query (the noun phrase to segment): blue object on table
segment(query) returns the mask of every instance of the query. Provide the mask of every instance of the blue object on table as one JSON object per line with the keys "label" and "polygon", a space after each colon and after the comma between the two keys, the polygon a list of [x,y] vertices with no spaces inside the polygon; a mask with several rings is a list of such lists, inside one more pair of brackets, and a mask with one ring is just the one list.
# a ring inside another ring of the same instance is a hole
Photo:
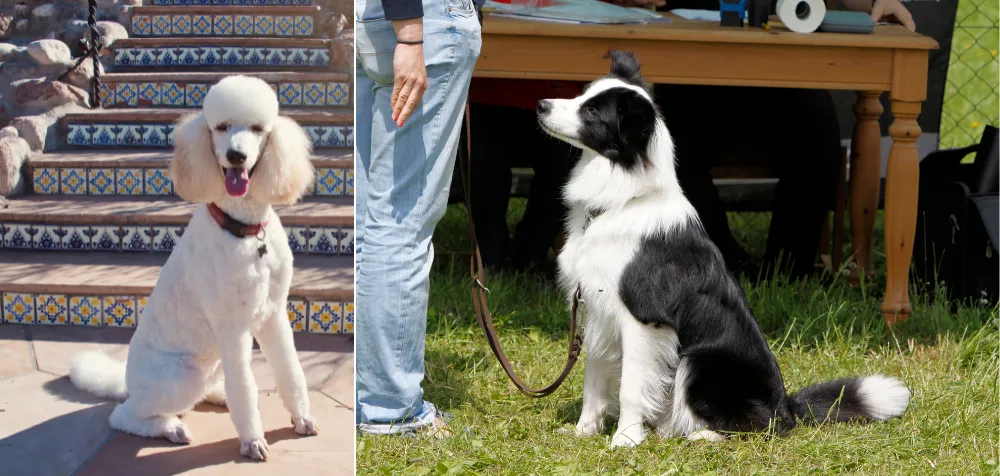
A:
{"label": "blue object on table", "polygon": [[819,27],[819,31],[837,33],[849,33],[868,34],[872,32],[876,24],[869,14],[861,12],[835,11],[827,11]]}
{"label": "blue object on table", "polygon": [[742,27],[746,12],[747,4],[747,0],[720,0],[720,8],[721,26],[727,26]]}

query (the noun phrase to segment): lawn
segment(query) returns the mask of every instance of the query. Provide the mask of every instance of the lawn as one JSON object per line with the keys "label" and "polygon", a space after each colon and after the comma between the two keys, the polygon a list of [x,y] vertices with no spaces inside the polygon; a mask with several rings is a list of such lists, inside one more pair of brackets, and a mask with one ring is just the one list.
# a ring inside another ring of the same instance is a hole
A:
{"label": "lawn", "polygon": [[[451,426],[453,436],[443,439],[359,436],[357,459],[358,474],[774,474],[829,473],[882,474],[997,474],[998,466],[1000,336],[996,308],[965,305],[955,309],[931,296],[917,296],[909,322],[889,329],[878,312],[880,281],[855,289],[842,280],[795,283],[779,282],[743,287],[778,359],[789,390],[830,378],[879,372],[901,377],[913,390],[911,405],[902,418],[868,425],[846,424],[796,428],[787,438],[752,437],[716,443],[650,438],[639,448],[608,450],[613,420],[601,436],[580,438],[571,435],[581,407],[583,368],[580,364],[554,396],[535,400],[520,395],[497,364],[475,323],[468,284],[464,213],[462,207],[451,207],[436,234],[438,254],[432,277],[426,360],[425,397],[456,417]],[[552,379],[564,362],[566,339],[566,311],[562,297],[552,282],[540,276],[511,274],[490,276],[491,306],[508,355],[523,378],[537,385]],[[762,247],[766,225],[766,214],[741,220],[740,236],[751,249]]]}

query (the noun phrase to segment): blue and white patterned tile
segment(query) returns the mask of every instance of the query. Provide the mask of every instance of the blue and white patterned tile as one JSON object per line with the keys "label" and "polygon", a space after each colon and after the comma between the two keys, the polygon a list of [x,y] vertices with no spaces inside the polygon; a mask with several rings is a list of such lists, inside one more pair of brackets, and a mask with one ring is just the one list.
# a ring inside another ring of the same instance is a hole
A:
{"label": "blue and white patterned tile", "polygon": [[102,326],[101,299],[95,296],[71,296],[69,299],[69,315],[71,324],[79,326],[99,327]]}
{"label": "blue and white patterned tile", "polygon": [[110,124],[98,124],[91,126],[91,140],[89,145],[92,145],[106,147],[113,147],[117,145],[117,126]]}
{"label": "blue and white patterned tile", "polygon": [[212,35],[212,19],[211,15],[197,14],[192,16],[192,34],[200,36],[208,36]]}
{"label": "blue and white patterned tile", "polygon": [[67,145],[72,146],[87,146],[91,145],[92,130],[90,124],[69,124],[66,138],[67,140]]}
{"label": "blue and white patterned tile", "polygon": [[93,234],[91,241],[91,249],[97,251],[119,251],[121,248],[121,228],[117,226],[92,226],[91,230]]}
{"label": "blue and white patterned tile", "polygon": [[143,145],[143,127],[139,124],[119,124],[116,131],[118,131],[116,141],[117,146],[126,147],[134,147]]}
{"label": "blue and white patterned tile", "polygon": [[341,106],[349,104],[349,85],[346,83],[328,83],[326,87],[326,103],[330,106]]}
{"label": "blue and white patterned tile", "polygon": [[324,143],[324,146],[329,147],[347,147],[347,132],[345,126],[330,126],[331,132],[327,137],[327,139]]}
{"label": "blue and white patterned tile", "polygon": [[136,299],[136,316],[137,320],[142,318],[144,312],[147,306],[149,301],[149,297],[145,296],[136,296],[135,301]]}
{"label": "blue and white patterned tile", "polygon": [[159,252],[168,252],[172,251],[179,241],[183,233],[184,227],[180,226],[157,226],[152,229],[152,250]]}
{"label": "blue and white patterned tile", "polygon": [[153,82],[151,83],[140,83],[138,86],[138,104],[147,107],[161,105],[161,92],[162,84],[158,82]]}
{"label": "blue and white patterned tile", "polygon": [[310,59],[309,65],[317,67],[325,67],[329,66],[329,49],[312,49]]}
{"label": "blue and white patterned tile", "polygon": [[152,36],[168,36],[172,33],[171,16],[169,15],[154,15],[151,17],[152,29]]}
{"label": "blue and white patterned tile", "polygon": [[133,83],[117,83],[115,86],[115,94],[116,98],[115,103],[117,105],[124,105],[134,107],[138,105],[138,91],[137,84]]}
{"label": "blue and white patterned tile", "polygon": [[137,169],[133,168],[129,169],[121,168],[115,170],[117,193],[119,195],[144,195],[144,190],[143,186],[144,182],[143,169]]}
{"label": "blue and white patterned tile", "polygon": [[302,104],[302,83],[282,83],[279,87],[278,96],[282,105],[297,106]]}
{"label": "blue and white patterned tile", "polygon": [[266,64],[266,55],[263,48],[247,48],[244,57],[244,65],[261,65]]}
{"label": "blue and white patterned tile", "polygon": [[257,15],[254,20],[254,31],[256,35],[266,36],[270,36],[274,35],[274,17],[269,15]]}
{"label": "blue and white patterned tile", "polygon": [[305,48],[287,48],[287,53],[286,64],[290,66],[305,66],[310,64],[310,50]]}
{"label": "blue and white patterned tile", "polygon": [[261,50],[265,56],[265,62],[267,65],[278,66],[288,65],[287,56],[288,54],[287,49],[281,48],[266,49],[266,48]]}
{"label": "blue and white patterned tile", "polygon": [[323,333],[336,334],[341,332],[341,325],[343,310],[342,303],[336,302],[325,302],[319,301],[309,303],[309,332],[314,333]]}
{"label": "blue and white patterned tile", "polygon": [[88,193],[91,195],[116,195],[116,182],[114,173],[114,169],[100,169],[92,168],[88,170]]}
{"label": "blue and white patterned tile", "polygon": [[69,308],[67,296],[62,294],[38,294],[36,297],[36,323],[40,324],[55,325],[64,325],[69,323]]}
{"label": "blue and white patterned tile", "polygon": [[353,148],[354,144],[354,126],[344,126],[345,135],[345,145],[349,148]]}
{"label": "blue and white patterned tile", "polygon": [[135,50],[127,48],[117,48],[114,52],[114,61],[115,65],[122,66],[130,66],[135,64]]}
{"label": "blue and white patterned tile", "polygon": [[314,144],[314,147],[322,141],[322,128],[318,126],[302,126],[303,129]]}
{"label": "blue and white patterned tile", "polygon": [[121,227],[125,235],[122,238],[122,247],[123,251],[142,252],[149,251],[152,247],[152,235],[151,231],[152,227],[148,226],[130,225]]}
{"label": "blue and white patterned tile", "polygon": [[224,47],[222,55],[222,63],[228,65],[241,65],[244,63],[244,59],[243,54],[244,48],[234,47]]}
{"label": "blue and white patterned tile", "polygon": [[131,28],[131,34],[134,36],[149,36],[152,32],[152,23],[150,17],[145,15],[136,15],[132,17]]}
{"label": "blue and white patterned tile", "polygon": [[307,330],[307,318],[308,314],[306,301],[301,300],[287,300],[287,311],[289,322],[293,330],[297,332],[302,332]]}
{"label": "blue and white patterned tile", "polygon": [[35,304],[34,295],[29,293],[19,293],[3,292],[3,314],[4,322],[20,324],[31,324],[35,322]]}
{"label": "blue and white patterned tile", "polygon": [[69,251],[81,251],[90,250],[91,236],[92,234],[89,226],[64,226],[60,228],[62,232],[61,241],[61,249]]}
{"label": "blue and white patterned tile", "polygon": [[345,195],[350,196],[354,196],[355,191],[354,188],[355,181],[354,176],[354,169],[350,168],[345,170]]}
{"label": "blue and white patterned tile", "polygon": [[199,59],[201,65],[216,65],[221,64],[222,58],[223,48],[219,47],[213,47],[210,46],[201,48],[201,52]]}
{"label": "blue and white patterned tile", "polygon": [[294,35],[299,36],[310,36],[313,34],[314,22],[312,16],[299,16],[295,18]]}
{"label": "blue and white patterned tile", "polygon": [[181,47],[174,50],[177,58],[175,64],[179,66],[196,66],[200,64],[200,56],[199,48],[191,47]]}
{"label": "blue and white patterned tile", "polygon": [[326,106],[326,88],[324,83],[306,83],[302,85],[302,104],[309,106]]}
{"label": "blue and white patterned tile", "polygon": [[[11,229],[10,227],[1,222],[0,223],[0,249],[5,248],[5,241],[9,232]],[[2,314],[2,311],[0,311],[0,314]]]}
{"label": "blue and white patterned tile", "polygon": [[164,51],[156,48],[136,48],[132,50],[133,61],[131,65],[138,66],[154,66],[160,64],[163,57]]}
{"label": "blue and white patterned tile", "polygon": [[339,246],[340,254],[345,255],[350,254],[354,254],[355,250],[354,233],[354,228],[342,227],[339,232]]}
{"label": "blue and white patterned tile", "polygon": [[144,176],[144,191],[145,195],[172,195],[173,191],[172,184],[167,169],[146,169]]}
{"label": "blue and white patterned tile", "polygon": [[185,106],[185,99],[184,86],[177,83],[163,83],[161,93],[161,104],[165,106],[178,106],[180,107]]}
{"label": "blue and white patterned tile", "polygon": [[316,194],[325,196],[334,195],[344,195],[344,176],[343,169],[331,168],[324,168],[318,170]]}
{"label": "blue and white patterned tile", "polygon": [[216,15],[213,19],[213,34],[217,36],[232,36],[234,29],[233,16],[229,15]]}
{"label": "blue and white patterned tile", "polygon": [[32,236],[35,232],[35,228],[28,224],[12,223],[6,223],[4,224],[8,229],[4,242],[4,247],[8,249],[30,249],[32,245]]}
{"label": "blue and white patterned tile", "polygon": [[172,124],[169,124],[165,127],[167,127],[167,138],[168,146],[173,147],[174,143],[174,134],[175,128],[176,126]]}
{"label": "blue and white patterned tile", "polygon": [[326,254],[333,255],[338,254],[339,250],[338,238],[339,232],[339,228],[335,227],[310,227],[309,229],[312,234],[309,238],[309,254]]}
{"label": "blue and white patterned tile", "polygon": [[35,168],[32,172],[32,189],[35,194],[58,194],[60,186],[59,173],[59,169],[55,168]]}
{"label": "blue and white patterned tile", "polygon": [[354,333],[355,307],[354,302],[343,303],[343,306],[342,333]]}
{"label": "blue and white patterned tile", "polygon": [[143,126],[143,132],[142,143],[144,146],[157,147],[164,147],[167,143],[167,126],[159,124],[148,124]]}
{"label": "blue and white patterned tile", "polygon": [[114,84],[105,83],[101,83],[99,89],[100,102],[103,108],[113,108],[115,105]]}
{"label": "blue and white patterned tile", "polygon": [[307,251],[308,247],[308,243],[306,236],[307,229],[304,227],[285,227],[286,232],[288,235],[289,245],[293,253],[303,253]]}
{"label": "blue and white patterned tile", "polygon": [[36,232],[32,238],[32,248],[36,250],[42,250],[55,251],[61,249],[61,236],[62,232],[58,226],[52,225],[36,225]]}
{"label": "blue and white patterned tile", "polygon": [[204,99],[207,94],[209,89],[209,85],[205,84],[189,83],[185,85],[186,107],[199,107],[203,104]]}
{"label": "blue and white patterned tile", "polygon": [[190,15],[182,14],[176,14],[172,16],[172,35],[191,35],[192,31],[192,18]]}
{"label": "blue and white patterned tile", "polygon": [[276,36],[293,36],[295,32],[295,21],[293,16],[274,16],[274,31]]}
{"label": "blue and white patterned tile", "polygon": [[134,296],[105,296],[101,301],[102,314],[104,318],[104,325],[108,327],[136,327],[137,318],[136,320],[137,313],[136,302]]}
{"label": "blue and white patterned tile", "polygon": [[233,19],[234,25],[234,34],[238,36],[254,36],[254,20],[253,15],[243,14],[236,14]]}

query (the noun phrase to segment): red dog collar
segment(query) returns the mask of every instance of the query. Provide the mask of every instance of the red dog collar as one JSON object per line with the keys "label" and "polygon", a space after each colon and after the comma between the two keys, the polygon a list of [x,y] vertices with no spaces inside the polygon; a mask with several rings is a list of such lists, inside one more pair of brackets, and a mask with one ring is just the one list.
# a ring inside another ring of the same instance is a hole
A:
{"label": "red dog collar", "polygon": [[214,203],[208,203],[208,209],[209,213],[219,226],[233,235],[238,238],[244,238],[248,236],[257,236],[267,225],[267,221],[257,224],[245,224],[231,217],[222,210]]}

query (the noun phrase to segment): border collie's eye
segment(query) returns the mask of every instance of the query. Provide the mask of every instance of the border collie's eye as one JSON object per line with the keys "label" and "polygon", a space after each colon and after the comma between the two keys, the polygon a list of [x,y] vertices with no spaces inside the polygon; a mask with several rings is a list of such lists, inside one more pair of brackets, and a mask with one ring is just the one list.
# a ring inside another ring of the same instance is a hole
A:
{"label": "border collie's eye", "polygon": [[220,132],[224,132],[228,131],[229,127],[229,123],[220,123],[222,124],[218,124],[215,128],[216,131]]}
{"label": "border collie's eye", "polygon": [[264,129],[262,125],[252,125],[251,128],[252,132],[256,133],[260,133],[264,132]]}

